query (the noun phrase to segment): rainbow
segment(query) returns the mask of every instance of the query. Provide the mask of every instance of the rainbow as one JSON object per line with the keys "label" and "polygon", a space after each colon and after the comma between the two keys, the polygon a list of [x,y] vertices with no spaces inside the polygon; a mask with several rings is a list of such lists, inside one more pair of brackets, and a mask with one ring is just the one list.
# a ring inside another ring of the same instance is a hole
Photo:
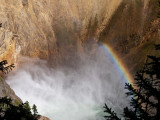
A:
{"label": "rainbow", "polygon": [[133,82],[133,78],[128,71],[123,63],[112,49],[110,46],[104,43],[101,44],[101,45],[104,50],[107,54],[107,56],[109,56],[111,60],[115,63],[118,69],[124,76],[126,81],[125,82],[132,84]]}

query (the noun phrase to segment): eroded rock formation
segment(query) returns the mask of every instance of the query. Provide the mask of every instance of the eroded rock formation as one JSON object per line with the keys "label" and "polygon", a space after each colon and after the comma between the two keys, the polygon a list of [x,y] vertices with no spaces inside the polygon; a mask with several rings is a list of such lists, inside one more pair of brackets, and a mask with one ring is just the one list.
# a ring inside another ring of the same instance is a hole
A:
{"label": "eroded rock formation", "polygon": [[112,1],[108,0],[104,1],[105,0],[77,0],[79,1],[71,0],[39,0],[40,1],[32,0],[22,0],[18,1],[14,0],[8,1],[8,0],[1,1],[0,8],[0,21],[2,25],[0,32],[1,37],[0,42],[1,48],[0,46],[1,51],[0,55],[1,59],[6,59],[11,62],[17,62],[19,54],[20,55],[32,57],[37,57],[48,60],[53,61],[58,64],[61,60],[63,62],[65,58],[63,58],[64,54],[70,54],[73,49],[79,52],[82,51],[81,44],[81,37],[86,31],[86,26],[88,25],[89,19],[93,18],[97,15],[99,16],[103,16],[103,20],[99,17],[102,22],[106,23],[114,12],[121,2],[121,0],[116,0]]}
{"label": "eroded rock formation", "polygon": [[[60,0],[38,0],[40,1],[32,0],[18,0],[20,1],[12,0],[5,0],[1,1],[0,8],[0,23],[2,23],[2,27],[0,29],[0,56],[1,60],[6,59],[10,62],[18,63],[20,55],[21,56],[38,57],[46,60],[51,64],[55,66],[67,64],[76,64],[73,62],[71,62],[73,58],[78,59],[80,55],[84,53],[84,46],[87,44],[91,44],[99,41],[104,42],[112,47],[117,53],[121,57],[123,56],[124,61],[126,61],[127,65],[131,64],[137,61],[144,61],[144,57],[139,59],[136,59],[131,63],[126,60],[134,58],[134,54],[137,54],[136,49],[143,44],[152,26],[153,21],[157,19],[157,9],[158,1],[156,0],[111,0]],[[149,37],[148,41],[156,38]]]}

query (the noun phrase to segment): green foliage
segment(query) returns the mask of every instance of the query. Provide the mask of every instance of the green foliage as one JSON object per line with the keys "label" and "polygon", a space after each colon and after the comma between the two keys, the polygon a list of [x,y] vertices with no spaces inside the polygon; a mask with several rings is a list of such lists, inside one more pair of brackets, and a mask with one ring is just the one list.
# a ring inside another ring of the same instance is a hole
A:
{"label": "green foliage", "polygon": [[21,103],[17,100],[13,100],[16,102],[13,104],[18,105]]}
{"label": "green foliage", "polygon": [[[1,98],[0,99],[0,120],[38,120],[39,116],[37,113],[38,113],[36,109],[36,113],[35,111],[33,115],[30,108],[29,102],[26,102],[18,105],[14,105],[12,104],[12,100],[10,98],[5,97]],[[34,108],[37,108],[35,107],[37,106],[33,105]]]}
{"label": "green foliage", "polygon": [[[160,78],[160,72],[159,74],[160,68],[160,57],[156,56],[147,56],[147,60],[142,70],[136,73],[135,81],[134,85],[132,85],[128,83],[126,83],[125,88],[129,91],[125,94],[131,98],[130,105],[131,108],[129,110],[129,107],[124,108],[123,115],[123,117],[127,120],[160,120]],[[110,115],[105,119],[109,120],[114,117],[116,116],[117,117],[115,112],[110,110],[106,104],[105,106],[105,112]],[[155,49],[158,50],[160,50],[160,45],[155,45]]]}
{"label": "green foliage", "polygon": [[1,75],[0,78],[1,81],[3,79]]}
{"label": "green foliage", "polygon": [[24,104],[24,108],[29,111],[31,110],[30,106],[28,101],[27,100]]}
{"label": "green foliage", "polygon": [[33,113],[35,116],[38,112],[37,113],[37,108],[35,104],[34,104],[32,108]]}
{"label": "green foliage", "polygon": [[[39,117],[35,103],[32,108],[33,112],[33,113],[32,115],[31,108],[28,101],[27,101],[24,103],[20,103],[17,101],[16,100],[15,106],[13,103],[11,99],[12,98],[3,97],[1,98],[0,99],[0,120],[38,120],[38,119],[40,116]],[[0,71],[4,72],[2,73],[7,73],[12,70],[13,67],[14,69],[14,64],[7,66],[5,66],[9,63],[5,60],[0,62]],[[0,78],[1,79],[2,79],[1,75]]]}

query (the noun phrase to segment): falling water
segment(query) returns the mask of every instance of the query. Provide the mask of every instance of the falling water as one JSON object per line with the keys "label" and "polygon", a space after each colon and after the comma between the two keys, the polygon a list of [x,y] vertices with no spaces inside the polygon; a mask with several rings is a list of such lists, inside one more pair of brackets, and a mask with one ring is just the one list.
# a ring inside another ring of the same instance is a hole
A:
{"label": "falling water", "polygon": [[32,63],[33,59],[29,59],[30,63],[26,64],[14,74],[10,75],[7,79],[8,83],[15,92],[24,102],[28,100],[31,105],[36,103],[38,110],[39,114],[49,117],[52,120],[104,120],[103,116],[104,116],[103,110],[104,103],[106,103],[120,114],[123,108],[127,104],[127,100],[125,95],[124,84],[125,79],[121,72],[117,70],[118,65],[117,67],[102,51],[95,53],[94,57],[85,57],[84,62],[78,63],[78,69],[66,68],[55,69],[53,68],[47,68],[44,61],[38,60],[40,64],[36,64]]}

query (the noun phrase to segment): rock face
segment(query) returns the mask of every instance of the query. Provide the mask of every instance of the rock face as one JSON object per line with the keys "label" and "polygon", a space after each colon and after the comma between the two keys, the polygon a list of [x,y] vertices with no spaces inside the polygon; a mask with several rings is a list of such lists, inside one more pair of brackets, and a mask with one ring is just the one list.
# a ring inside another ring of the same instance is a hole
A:
{"label": "rock face", "polygon": [[[160,15],[160,11],[158,5],[158,0],[1,0],[0,9],[0,24],[0,39],[0,61],[5,59],[10,63],[19,63],[20,58],[21,56],[38,57],[47,60],[49,64],[57,67],[60,65],[75,65],[73,58],[77,61],[81,55],[85,52],[85,46],[90,46],[90,50],[94,49],[94,42],[102,42],[110,45],[117,54],[127,65],[130,72],[134,74],[145,61],[146,55],[151,54],[153,55],[158,53],[154,49],[153,44],[157,44],[160,43],[160,18],[157,18],[158,12]],[[10,96],[16,103],[21,101],[10,88],[3,79],[0,79],[0,96]],[[41,116],[40,120],[47,120],[49,119]]]}
{"label": "rock face", "polygon": [[[34,0],[18,0],[20,1],[12,0],[1,1],[0,8],[0,23],[2,23],[2,26],[0,30],[0,59],[6,59],[10,62],[17,62],[18,58],[20,55],[33,57],[37,57],[51,61],[53,61],[58,64],[61,60],[62,62],[66,60],[66,58],[63,58],[64,54],[71,54],[72,49],[77,51],[81,51],[81,37],[80,36],[86,32],[86,27],[90,19],[95,17],[96,15],[104,17],[99,19],[104,23],[106,23],[114,12],[121,2],[121,0],[116,0],[112,1],[108,0],[104,1],[105,0],[76,0],[78,1],[72,0],[39,0],[40,1]],[[77,31],[78,33],[74,32]]]}
{"label": "rock face", "polygon": [[[88,29],[86,29],[91,20],[92,22],[96,19],[102,22],[101,23],[106,24],[121,3],[122,0],[116,0],[112,1],[108,0],[62,0],[16,0],[2,0],[0,6],[0,61],[7,59],[9,64],[14,63],[20,63],[20,56],[38,57],[44,59],[56,66],[60,65],[67,64],[73,65],[72,59],[78,57],[83,51],[82,41],[86,38]],[[8,96],[13,98],[11,99],[18,99],[10,88],[5,81],[1,79],[0,90],[2,96]]]}
{"label": "rock face", "polygon": [[[0,7],[1,11],[0,13],[1,17],[0,18],[0,22],[2,23],[2,27],[0,31],[2,35],[0,43],[2,40],[4,44],[3,44],[2,48],[4,52],[1,54],[2,58],[9,59],[14,59],[14,63],[16,61],[19,54],[32,57],[38,57],[47,59],[48,57],[48,51],[52,46],[53,45],[54,46],[55,39],[53,30],[51,28],[51,24],[52,18],[50,14],[49,7],[43,1],[40,6],[38,1],[38,3],[31,0],[19,0],[21,1],[11,0],[12,1],[5,0],[7,1],[2,1]],[[51,35],[47,38],[48,34],[50,34]],[[12,52],[11,54],[9,53]]]}
{"label": "rock face", "polygon": [[37,120],[51,120],[49,118],[42,116]]}
{"label": "rock face", "polygon": [[14,92],[4,80],[0,77],[0,97],[6,97],[6,96],[10,97],[13,101],[13,103],[17,105],[18,104],[22,102],[20,98],[16,96]]}
{"label": "rock face", "polygon": [[[38,57],[42,59],[46,59],[51,65],[51,63],[55,66],[67,64],[74,65],[73,58],[78,59],[84,52],[84,46],[88,45],[92,46],[93,41],[100,41],[106,43],[112,47],[117,53],[127,64],[129,66],[138,60],[139,61],[144,61],[144,57],[142,58],[136,59],[131,63],[126,59],[131,59],[137,54],[137,50],[140,46],[144,45],[145,38],[147,38],[147,34],[153,34],[149,32],[151,30],[153,21],[156,20],[158,11],[156,6],[158,5],[157,0],[98,0],[31,0],[2,0],[0,6],[0,23],[2,23],[2,27],[0,29],[0,56],[1,60],[6,59],[10,62],[18,63],[20,56]],[[156,37],[151,37],[147,40],[149,41]],[[155,43],[156,41],[152,42]]]}
{"label": "rock face", "polygon": [[157,18],[158,13],[159,9],[157,9],[159,4],[158,4],[157,0],[144,1],[142,0],[136,0],[132,1],[124,0],[123,1],[117,10],[114,14],[111,19],[107,25],[100,34],[99,40],[106,43],[110,45],[123,60],[127,65],[130,71],[133,73],[141,68],[143,64],[145,61],[147,55],[150,54],[152,55],[156,53],[153,45],[159,43],[159,22],[159,18]]}

